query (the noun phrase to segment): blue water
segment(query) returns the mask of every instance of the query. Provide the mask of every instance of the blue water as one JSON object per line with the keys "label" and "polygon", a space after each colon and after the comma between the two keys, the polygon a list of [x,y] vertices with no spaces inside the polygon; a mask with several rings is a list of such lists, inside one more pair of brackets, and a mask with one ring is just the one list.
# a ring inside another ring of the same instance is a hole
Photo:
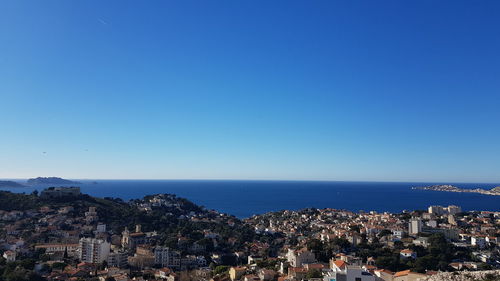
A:
{"label": "blue water", "polygon": [[[354,211],[380,211],[399,212],[406,210],[426,209],[430,205],[456,205],[461,206],[463,210],[479,210],[500,211],[500,196],[491,196],[479,194],[458,193],[417,190],[411,190],[412,186],[432,185],[436,183],[332,182],[290,181],[231,181],[163,180],[96,180],[98,184],[93,184],[89,181],[80,181],[81,192],[100,197],[119,197],[126,200],[136,198],[141,198],[145,195],[160,193],[172,193],[190,200],[197,204],[242,218],[271,211],[275,211],[287,209],[294,210],[308,207],[344,209]],[[493,188],[495,184],[450,183],[462,188]],[[26,188],[6,189],[15,192],[23,192],[30,193],[35,189],[40,190],[46,187],[39,186]]]}

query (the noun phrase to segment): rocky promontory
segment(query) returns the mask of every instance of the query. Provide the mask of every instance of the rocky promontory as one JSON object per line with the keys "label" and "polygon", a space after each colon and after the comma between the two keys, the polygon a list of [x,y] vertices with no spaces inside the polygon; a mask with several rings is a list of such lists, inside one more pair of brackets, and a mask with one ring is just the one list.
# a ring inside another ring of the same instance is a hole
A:
{"label": "rocky promontory", "polygon": [[471,189],[460,188],[452,185],[432,185],[430,186],[412,187],[412,189],[421,190],[443,191],[448,192],[472,193],[476,193],[488,195],[500,195],[500,186],[489,189],[491,190],[479,188]]}

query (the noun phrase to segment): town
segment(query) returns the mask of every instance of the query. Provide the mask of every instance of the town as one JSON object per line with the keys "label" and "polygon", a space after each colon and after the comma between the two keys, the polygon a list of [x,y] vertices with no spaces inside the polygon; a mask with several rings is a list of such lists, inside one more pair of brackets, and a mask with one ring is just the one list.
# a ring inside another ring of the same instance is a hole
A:
{"label": "town", "polygon": [[207,209],[171,194],[157,194],[126,202],[118,198],[95,198],[81,193],[79,187],[54,187],[30,194],[19,194],[0,191],[0,280],[110,280],[227,281],[375,281],[452,280],[451,276],[470,276],[476,280],[497,280],[500,275],[500,212],[476,211],[462,211],[459,206],[430,206],[425,210],[398,213],[354,212],[344,210],[311,208],[295,211],[287,210],[258,215],[242,220],[230,215]]}

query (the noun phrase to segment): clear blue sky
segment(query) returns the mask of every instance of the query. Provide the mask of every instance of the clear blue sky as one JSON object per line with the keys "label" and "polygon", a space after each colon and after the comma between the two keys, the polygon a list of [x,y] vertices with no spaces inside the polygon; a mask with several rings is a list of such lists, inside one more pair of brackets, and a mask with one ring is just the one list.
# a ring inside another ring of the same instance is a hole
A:
{"label": "clear blue sky", "polygon": [[500,1],[290,1],[247,0],[215,1],[101,1],[38,1],[4,0],[0,5],[0,178],[21,178],[39,176],[59,176],[69,178],[203,179],[283,179],[500,182]]}

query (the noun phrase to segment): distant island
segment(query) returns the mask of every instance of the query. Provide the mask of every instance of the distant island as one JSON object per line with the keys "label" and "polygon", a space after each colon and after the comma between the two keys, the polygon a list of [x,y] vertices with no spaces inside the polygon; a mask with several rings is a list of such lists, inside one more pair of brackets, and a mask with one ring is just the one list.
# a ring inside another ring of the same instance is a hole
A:
{"label": "distant island", "polygon": [[412,189],[423,190],[441,191],[450,192],[471,193],[476,193],[488,195],[496,195],[500,196],[500,186],[496,187],[493,188],[489,190],[480,188],[472,189],[467,189],[461,188],[451,185],[431,185],[433,186],[412,187]]}
{"label": "distant island", "polygon": [[12,181],[0,181],[0,188],[12,188],[25,187],[25,186],[19,183]]}
{"label": "distant island", "polygon": [[32,178],[28,179],[27,184],[30,185],[64,185],[75,184],[79,184],[79,182],[64,179],[57,177],[38,177],[36,178]]}

